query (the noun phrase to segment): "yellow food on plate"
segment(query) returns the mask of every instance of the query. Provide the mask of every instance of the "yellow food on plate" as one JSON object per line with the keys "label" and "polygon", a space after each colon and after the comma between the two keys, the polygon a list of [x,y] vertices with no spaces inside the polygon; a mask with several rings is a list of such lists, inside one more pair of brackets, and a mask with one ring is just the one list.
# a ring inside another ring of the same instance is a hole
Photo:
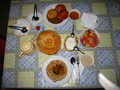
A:
{"label": "yellow food on plate", "polygon": [[59,35],[54,31],[50,30],[46,30],[46,31],[41,32],[38,36],[36,40],[37,44],[38,47],[40,51],[48,55],[52,55],[57,53],[59,51],[61,44],[61,39]]}
{"label": "yellow food on plate", "polygon": [[57,15],[57,11],[54,9],[50,9],[47,13],[47,18],[51,18],[49,19],[56,17]]}

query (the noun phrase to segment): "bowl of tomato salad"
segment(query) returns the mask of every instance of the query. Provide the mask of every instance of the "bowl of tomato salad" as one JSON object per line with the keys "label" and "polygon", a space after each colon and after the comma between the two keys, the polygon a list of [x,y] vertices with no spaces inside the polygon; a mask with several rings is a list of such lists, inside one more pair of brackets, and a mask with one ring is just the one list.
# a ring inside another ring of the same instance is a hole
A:
{"label": "bowl of tomato salad", "polygon": [[95,30],[93,30],[87,29],[89,30],[84,30],[80,33],[80,37],[79,40],[81,44],[83,47],[93,49],[97,47],[100,43],[100,37],[99,33]]}

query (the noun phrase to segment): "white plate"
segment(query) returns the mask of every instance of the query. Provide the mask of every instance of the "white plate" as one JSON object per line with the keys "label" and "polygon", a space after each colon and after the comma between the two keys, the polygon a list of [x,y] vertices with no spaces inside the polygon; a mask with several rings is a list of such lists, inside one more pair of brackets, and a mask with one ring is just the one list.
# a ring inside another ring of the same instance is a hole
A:
{"label": "white plate", "polygon": [[13,29],[13,33],[16,35],[21,37],[22,36],[27,35],[32,27],[32,26],[29,20],[25,18],[21,18],[21,19],[16,20],[14,24],[13,25],[13,26],[17,26],[26,27],[28,31],[25,33],[23,33],[19,30]]}
{"label": "white plate", "polygon": [[42,16],[38,11],[37,14],[39,18],[39,20],[37,21],[32,21],[33,13],[32,13],[29,15],[28,15],[27,19],[31,22],[33,26],[35,26],[42,21]]}
{"label": "white plate", "polygon": [[[70,79],[72,71],[71,66],[69,61],[68,63],[68,60],[63,57],[59,56],[53,56],[51,57],[45,61],[44,66],[43,64],[42,70],[43,76],[47,82],[53,85],[61,85],[65,83]],[[66,76],[63,80],[55,82],[52,81],[54,80],[52,80],[47,76],[46,72],[46,68],[48,64],[52,61],[54,60],[59,60],[63,61],[66,65],[68,69],[68,72]]]}
{"label": "white plate", "polygon": [[48,24],[50,26],[55,27],[59,27],[63,25],[67,22],[68,18],[64,20],[60,23],[58,24],[54,24],[48,21],[47,17],[46,19],[47,12],[51,9],[55,9],[55,8],[57,4],[52,4],[47,7],[45,9],[43,13],[43,19],[47,25]]}

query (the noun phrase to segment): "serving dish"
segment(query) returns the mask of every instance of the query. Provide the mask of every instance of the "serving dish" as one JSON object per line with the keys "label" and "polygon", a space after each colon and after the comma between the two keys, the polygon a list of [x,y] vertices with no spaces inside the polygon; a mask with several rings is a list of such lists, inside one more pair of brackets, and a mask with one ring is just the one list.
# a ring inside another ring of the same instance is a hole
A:
{"label": "serving dish", "polygon": [[68,18],[64,20],[60,23],[56,24],[54,24],[48,21],[47,16],[46,18],[47,13],[50,9],[54,9],[56,6],[57,5],[59,4],[52,4],[48,6],[47,6],[43,12],[43,18],[44,22],[50,26],[55,27],[59,27],[65,24],[68,20]]}
{"label": "serving dish", "polygon": [[[44,62],[42,69],[43,76],[45,80],[49,83],[53,85],[61,85],[65,83],[70,79],[72,71],[71,66],[67,59],[61,56],[53,56],[51,57]],[[59,60],[65,63],[67,67],[68,71],[66,76],[63,80],[59,81],[56,81],[56,82],[50,79],[47,74],[46,69],[46,68],[51,61],[53,61],[54,60]]]}
{"label": "serving dish", "polygon": [[78,40],[81,45],[85,48],[90,49],[94,49],[99,46],[100,42],[100,37],[99,33],[95,30],[87,29],[88,30],[84,30],[79,34],[78,38],[80,38]]}

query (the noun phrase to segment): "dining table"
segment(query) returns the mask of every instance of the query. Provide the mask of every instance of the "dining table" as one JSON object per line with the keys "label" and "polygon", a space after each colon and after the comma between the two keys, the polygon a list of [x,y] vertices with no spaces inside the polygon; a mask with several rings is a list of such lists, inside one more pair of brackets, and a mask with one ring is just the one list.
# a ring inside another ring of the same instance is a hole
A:
{"label": "dining table", "polygon": [[[99,76],[98,78],[99,73],[101,73],[109,80],[115,84],[115,85],[120,86],[120,4],[119,0],[11,0],[10,3],[10,9],[9,14],[8,25],[6,26],[17,24],[15,23],[17,20],[24,19],[30,19],[30,17],[33,13],[35,3],[37,6],[37,10],[39,18],[39,20],[34,23],[32,21],[32,17],[30,22],[31,24],[31,28],[27,34],[23,36],[19,36],[14,34],[13,29],[8,27],[7,29],[6,42],[5,51],[4,64],[2,80],[2,88],[25,88],[46,89],[55,89],[60,88],[60,89],[64,88],[71,89],[71,88],[78,89],[96,89],[103,88],[99,81]],[[66,36],[70,35],[72,31],[73,24],[74,22],[74,32],[76,36],[79,36],[82,31],[86,30],[86,28],[81,25],[81,18],[83,14],[84,13],[94,13],[99,19],[99,25],[94,29],[99,33],[100,37],[100,40],[99,45],[95,48],[91,49],[85,48],[79,43],[78,44],[79,49],[86,54],[91,54],[94,58],[94,63],[92,66],[88,67],[82,66],[80,61],[79,64],[79,78],[77,81],[75,80],[73,74],[72,76],[73,70],[71,72],[69,79],[64,83],[60,85],[54,85],[48,82],[45,78],[42,72],[46,69],[43,66],[46,61],[50,58],[56,56],[64,57],[68,62],[71,68],[73,66],[72,65],[70,61],[71,57],[77,57],[81,62],[82,53],[74,50],[72,51],[68,51],[64,48],[64,44]],[[47,23],[46,22],[44,18],[45,18],[44,12],[47,7],[51,5],[56,5],[58,4],[62,4],[66,6],[68,12],[73,9],[77,9],[80,13],[80,18],[77,20],[72,20],[72,19],[68,17],[65,23],[59,26],[53,26]],[[48,55],[42,52],[38,49],[36,40],[38,36],[41,32],[45,31],[47,30],[51,30],[56,32],[61,38],[61,44],[60,49],[57,53],[52,55]],[[21,53],[20,47],[20,43],[25,40],[31,40],[32,36],[35,35],[34,38],[34,43],[36,47],[36,50],[34,54],[20,58],[19,57],[20,51]],[[39,29],[35,28],[40,25]]]}

